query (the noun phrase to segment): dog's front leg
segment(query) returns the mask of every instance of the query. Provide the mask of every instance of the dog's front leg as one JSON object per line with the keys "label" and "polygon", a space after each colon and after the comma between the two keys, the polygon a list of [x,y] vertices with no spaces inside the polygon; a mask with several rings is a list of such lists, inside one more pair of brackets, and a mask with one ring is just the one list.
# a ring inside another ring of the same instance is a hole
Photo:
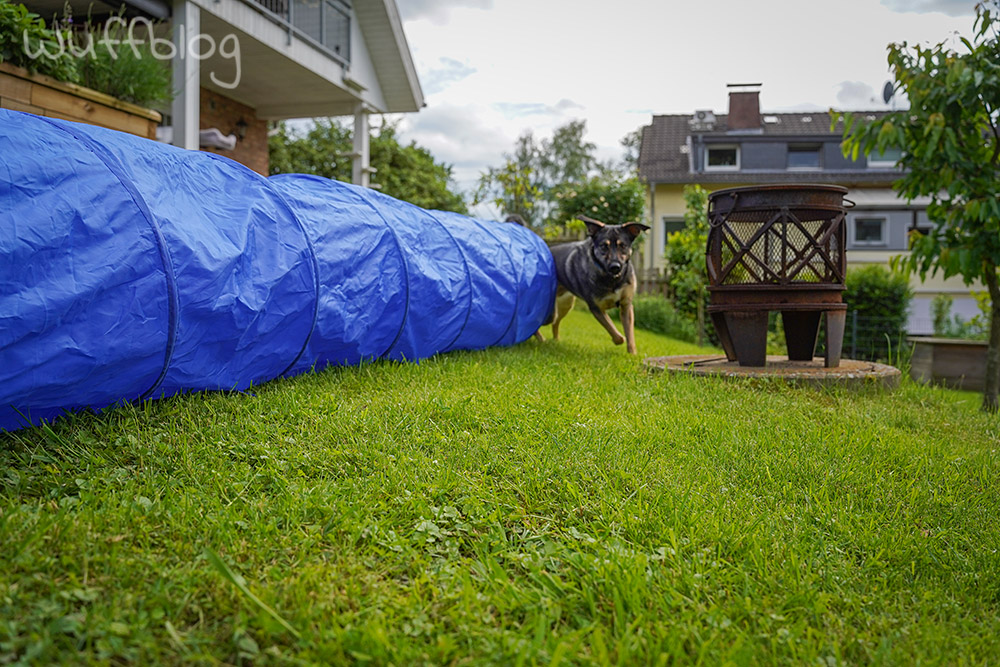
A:
{"label": "dog's front leg", "polygon": [[589,304],[590,311],[608,332],[611,336],[612,340],[615,345],[620,345],[626,340],[616,328],[607,313],[595,304]]}
{"label": "dog's front leg", "polygon": [[634,313],[632,301],[624,302],[620,303],[620,313],[627,345],[627,352],[630,354],[636,354],[637,352],[635,341],[634,326]]}

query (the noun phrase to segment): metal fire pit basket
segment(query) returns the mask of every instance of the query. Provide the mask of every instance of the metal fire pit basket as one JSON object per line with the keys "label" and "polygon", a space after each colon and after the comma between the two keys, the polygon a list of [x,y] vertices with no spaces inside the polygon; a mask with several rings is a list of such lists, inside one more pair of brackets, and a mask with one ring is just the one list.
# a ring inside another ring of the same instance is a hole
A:
{"label": "metal fire pit basket", "polygon": [[708,309],[728,359],[744,366],[766,366],[767,313],[777,310],[782,315],[789,360],[810,362],[814,355],[821,315],[826,315],[826,368],[839,366],[847,305],[842,302],[845,272],[846,208],[854,204],[845,199],[846,187],[821,185],[774,185],[723,189],[709,195],[709,230],[706,257],[711,299]]}

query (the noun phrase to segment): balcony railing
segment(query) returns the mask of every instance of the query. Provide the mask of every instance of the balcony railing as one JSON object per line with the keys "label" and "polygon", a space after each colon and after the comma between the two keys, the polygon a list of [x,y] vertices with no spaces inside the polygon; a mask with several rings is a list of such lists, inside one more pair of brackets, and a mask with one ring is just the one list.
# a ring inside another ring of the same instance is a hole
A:
{"label": "balcony railing", "polygon": [[342,63],[349,64],[351,59],[351,22],[352,14],[350,5],[342,0],[243,0],[251,5],[264,10],[265,14],[285,25],[289,32],[314,44]]}

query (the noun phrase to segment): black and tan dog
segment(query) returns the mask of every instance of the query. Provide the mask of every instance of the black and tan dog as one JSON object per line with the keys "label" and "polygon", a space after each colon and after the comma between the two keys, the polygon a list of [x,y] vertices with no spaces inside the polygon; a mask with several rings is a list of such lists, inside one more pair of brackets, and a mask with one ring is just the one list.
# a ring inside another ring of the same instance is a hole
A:
{"label": "black and tan dog", "polygon": [[[546,324],[551,324],[553,339],[558,340],[559,323],[572,308],[577,296],[585,301],[591,312],[609,333],[615,346],[626,342],[628,354],[636,354],[632,301],[636,288],[636,275],[630,261],[633,241],[641,232],[649,229],[647,225],[631,222],[620,225],[609,225],[594,219],[578,216],[587,226],[588,236],[585,240],[557,245],[551,248],[555,262],[558,284],[553,312]],[[616,328],[606,311],[619,306],[624,337]],[[535,335],[541,339],[540,332]]]}

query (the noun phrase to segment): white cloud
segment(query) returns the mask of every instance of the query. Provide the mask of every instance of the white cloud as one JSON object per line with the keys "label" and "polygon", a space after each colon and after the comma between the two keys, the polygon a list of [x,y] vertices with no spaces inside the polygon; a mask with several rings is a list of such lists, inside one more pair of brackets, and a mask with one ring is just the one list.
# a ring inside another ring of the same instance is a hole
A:
{"label": "white cloud", "polygon": [[444,25],[448,23],[453,8],[492,9],[494,0],[398,0],[397,4],[402,18],[406,21],[426,19],[436,25]]}
{"label": "white cloud", "polygon": [[439,61],[440,67],[427,70],[421,75],[421,83],[425,94],[430,95],[443,91],[450,85],[460,81],[474,74],[477,70],[466,63],[447,57],[440,57]]}
{"label": "white cloud", "polygon": [[905,13],[909,12],[921,14],[939,12],[951,17],[966,16],[971,16],[975,14],[975,6],[978,0],[881,0],[881,4],[895,12]]}
{"label": "white cloud", "polygon": [[561,116],[569,111],[582,110],[586,108],[568,99],[563,99],[552,105],[539,102],[525,103],[518,103],[496,102],[492,106],[509,118],[519,118],[529,116]]}
{"label": "white cloud", "polygon": [[399,128],[402,136],[408,140],[414,140],[423,147],[428,149],[437,161],[452,165],[453,176],[461,189],[468,191],[474,187],[480,174],[489,166],[501,164],[503,152],[511,152],[516,135],[511,135],[509,126],[504,125],[503,118],[486,106],[475,104],[457,105],[443,104],[428,107],[420,113],[403,116]]}

